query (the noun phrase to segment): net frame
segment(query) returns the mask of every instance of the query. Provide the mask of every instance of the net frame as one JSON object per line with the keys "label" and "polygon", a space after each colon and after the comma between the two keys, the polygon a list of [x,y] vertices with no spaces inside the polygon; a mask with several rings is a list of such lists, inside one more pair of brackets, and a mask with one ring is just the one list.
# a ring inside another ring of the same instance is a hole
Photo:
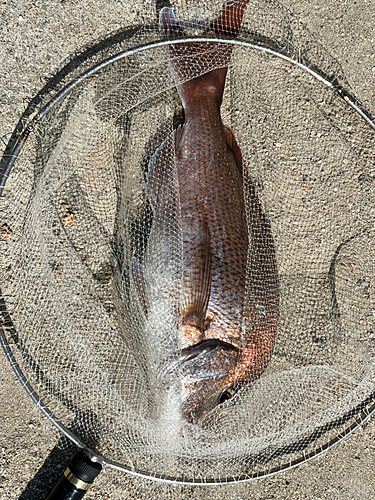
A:
{"label": "net frame", "polygon": [[[375,411],[375,390],[362,402],[360,406],[339,418],[337,422],[332,422],[330,427],[326,425],[317,429],[311,439],[318,437],[334,427],[339,426],[352,419],[352,423],[342,430],[337,436],[315,450],[307,454],[303,451],[300,458],[269,470],[261,470],[253,474],[233,477],[205,479],[200,478],[172,477],[151,473],[133,468],[111,460],[99,454],[85,445],[79,438],[57,419],[32,388],[12,352],[6,333],[13,328],[12,321],[3,298],[1,297],[0,305],[1,317],[0,341],[6,356],[20,382],[37,407],[60,432],[87,455],[89,459],[117,470],[139,477],[173,484],[188,485],[205,485],[209,486],[249,481],[264,477],[268,477],[297,466],[320,455],[340,442],[368,420]],[[0,196],[1,196],[8,177],[29,136],[33,133],[35,125],[46,116],[54,107],[60,101],[88,78],[94,75],[102,69],[116,62],[136,54],[150,49],[191,42],[225,44],[253,49],[284,60],[308,73],[338,95],[367,122],[370,127],[375,131],[375,122],[350,93],[341,86],[316,70],[287,54],[265,45],[244,40],[220,37],[200,36],[190,36],[171,40],[160,40],[136,46],[115,55],[83,72],[80,76],[64,87],[30,119],[18,138],[9,160],[0,173]]]}

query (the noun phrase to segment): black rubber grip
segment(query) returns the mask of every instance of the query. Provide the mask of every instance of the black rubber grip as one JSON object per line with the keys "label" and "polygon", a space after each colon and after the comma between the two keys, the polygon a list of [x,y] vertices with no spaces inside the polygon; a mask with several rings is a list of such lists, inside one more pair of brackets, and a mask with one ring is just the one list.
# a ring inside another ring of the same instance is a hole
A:
{"label": "black rubber grip", "polygon": [[77,477],[83,481],[87,483],[92,483],[97,476],[100,472],[102,468],[101,464],[93,462],[80,450],[73,458],[71,463],[69,466],[70,471]]}
{"label": "black rubber grip", "polygon": [[70,465],[52,491],[49,495],[46,500],[78,500],[82,499],[86,492],[88,487],[100,472],[102,468],[100,464],[93,462],[80,450],[73,458]]}
{"label": "black rubber grip", "polygon": [[46,499],[47,500],[81,500],[87,491],[81,489],[74,486],[63,476],[59,481]]}

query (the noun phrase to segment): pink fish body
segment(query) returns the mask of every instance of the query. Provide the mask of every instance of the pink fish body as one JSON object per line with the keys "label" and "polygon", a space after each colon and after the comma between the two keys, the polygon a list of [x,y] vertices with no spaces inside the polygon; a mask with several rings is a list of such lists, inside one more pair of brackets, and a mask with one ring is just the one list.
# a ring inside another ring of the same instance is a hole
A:
{"label": "pink fish body", "polygon": [[[175,381],[174,393],[179,402],[179,413],[186,422],[199,424],[208,412],[230,399],[239,388],[254,381],[268,364],[273,346],[278,314],[278,287],[274,245],[269,225],[242,161],[241,152],[231,131],[222,124],[220,111],[231,47],[212,43],[186,44],[168,46],[170,65],[185,112],[185,121],[159,149],[150,165],[148,187],[156,221],[169,187],[165,178],[165,164],[169,161],[175,170],[176,200],[182,244],[182,283],[179,293],[178,332],[178,370],[174,371]],[[247,4],[247,0],[225,4],[217,20],[212,23],[205,35],[236,36]],[[160,11],[160,27],[167,39],[183,36],[172,9],[165,7]],[[204,75],[188,80],[189,67],[194,63],[196,68],[201,65]],[[221,66],[204,73],[204,68],[214,56],[221,57]],[[163,233],[162,222],[154,233]],[[168,378],[162,374],[159,378],[161,385]],[[159,253],[168,251],[168,244],[164,245]],[[150,272],[146,263],[145,274]]]}

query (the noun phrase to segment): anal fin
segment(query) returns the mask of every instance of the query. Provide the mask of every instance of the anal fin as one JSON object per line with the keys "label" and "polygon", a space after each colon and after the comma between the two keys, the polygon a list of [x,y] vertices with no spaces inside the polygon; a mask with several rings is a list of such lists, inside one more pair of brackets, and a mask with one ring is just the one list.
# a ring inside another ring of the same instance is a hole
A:
{"label": "anal fin", "polygon": [[145,317],[147,317],[149,306],[148,308],[148,303],[147,299],[145,281],[145,271],[143,266],[134,255],[132,259],[131,270],[131,277],[140,307]]}

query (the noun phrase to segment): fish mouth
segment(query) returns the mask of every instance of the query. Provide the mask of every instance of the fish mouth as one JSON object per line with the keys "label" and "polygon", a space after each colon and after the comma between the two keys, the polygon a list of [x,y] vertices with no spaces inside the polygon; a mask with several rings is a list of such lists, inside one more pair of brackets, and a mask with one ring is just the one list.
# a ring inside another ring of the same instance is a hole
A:
{"label": "fish mouth", "polygon": [[[206,356],[211,356],[216,352],[220,350],[226,352],[239,353],[239,348],[227,342],[217,339],[206,339],[196,344],[187,347],[173,354],[166,359],[159,368],[156,380],[157,383],[161,382],[162,380],[184,368],[189,362],[197,361]],[[215,375],[212,372],[210,376]]]}

